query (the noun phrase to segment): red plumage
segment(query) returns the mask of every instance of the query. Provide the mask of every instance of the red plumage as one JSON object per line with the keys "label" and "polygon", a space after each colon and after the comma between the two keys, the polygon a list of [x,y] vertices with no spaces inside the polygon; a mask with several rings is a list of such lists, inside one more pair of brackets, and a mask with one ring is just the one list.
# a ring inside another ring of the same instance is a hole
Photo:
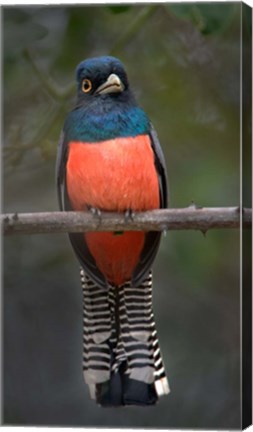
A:
{"label": "red plumage", "polygon": [[[107,211],[126,211],[130,209],[134,211],[143,211],[160,207],[159,193],[159,184],[149,135],[140,135],[136,137],[119,138],[97,143],[70,142],[66,170],[66,179],[68,195],[73,209],[78,210],[85,210],[88,206]],[[89,250],[99,269],[112,284],[119,285],[129,280],[138,262],[145,240],[145,233],[136,231],[119,234],[104,232],[92,232],[84,234]]]}

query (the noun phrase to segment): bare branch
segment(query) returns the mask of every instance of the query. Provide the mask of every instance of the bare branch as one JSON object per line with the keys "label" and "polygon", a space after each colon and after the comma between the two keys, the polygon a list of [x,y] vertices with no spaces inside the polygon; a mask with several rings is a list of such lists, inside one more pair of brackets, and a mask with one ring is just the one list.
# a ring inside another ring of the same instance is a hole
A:
{"label": "bare branch", "polygon": [[194,205],[186,208],[176,209],[163,209],[136,213],[131,217],[126,218],[125,214],[119,213],[114,213],[102,212],[101,216],[95,215],[90,212],[57,212],[6,214],[0,216],[0,220],[3,227],[3,231],[5,235],[16,234],[27,234],[75,232],[96,231],[119,231],[136,230],[153,231],[176,230],[187,230],[191,229],[198,230],[205,232],[210,229],[219,228],[240,228],[240,216],[243,215],[243,226],[247,228],[251,228],[251,223],[252,213],[251,209],[242,209],[242,213],[238,207],[213,208],[198,208]]}

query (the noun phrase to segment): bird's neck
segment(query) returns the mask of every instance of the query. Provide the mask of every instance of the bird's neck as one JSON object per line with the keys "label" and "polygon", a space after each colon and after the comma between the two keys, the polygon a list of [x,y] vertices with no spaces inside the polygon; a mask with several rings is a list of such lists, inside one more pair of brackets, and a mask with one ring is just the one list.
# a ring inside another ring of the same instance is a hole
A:
{"label": "bird's neck", "polygon": [[135,136],[148,133],[150,129],[150,124],[148,118],[142,109],[134,104],[123,103],[122,101],[118,101],[102,100],[87,105],[77,105],[75,109],[69,114],[66,120],[64,129],[69,141],[70,140],[75,140],[89,142],[96,142],[103,141],[120,137]]}

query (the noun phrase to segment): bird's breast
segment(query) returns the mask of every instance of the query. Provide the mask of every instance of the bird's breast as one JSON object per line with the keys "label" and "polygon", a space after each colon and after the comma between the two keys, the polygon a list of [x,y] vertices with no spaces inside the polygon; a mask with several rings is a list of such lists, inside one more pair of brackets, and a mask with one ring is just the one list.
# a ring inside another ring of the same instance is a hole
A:
{"label": "bird's breast", "polygon": [[130,208],[137,211],[159,208],[159,187],[157,175],[154,162],[154,156],[149,137],[148,135],[140,135],[135,137],[119,138],[97,143],[87,143],[75,141],[69,143],[66,177],[68,194],[73,208],[77,210],[81,210],[85,209],[87,205],[107,211],[124,211]]}

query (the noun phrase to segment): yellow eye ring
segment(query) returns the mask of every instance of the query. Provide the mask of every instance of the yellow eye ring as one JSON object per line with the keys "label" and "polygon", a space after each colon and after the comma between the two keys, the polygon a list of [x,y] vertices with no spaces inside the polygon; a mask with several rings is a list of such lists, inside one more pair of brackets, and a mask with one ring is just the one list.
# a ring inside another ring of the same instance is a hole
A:
{"label": "yellow eye ring", "polygon": [[90,92],[92,88],[92,84],[90,80],[88,79],[84,79],[82,82],[82,90],[85,94],[86,93]]}

